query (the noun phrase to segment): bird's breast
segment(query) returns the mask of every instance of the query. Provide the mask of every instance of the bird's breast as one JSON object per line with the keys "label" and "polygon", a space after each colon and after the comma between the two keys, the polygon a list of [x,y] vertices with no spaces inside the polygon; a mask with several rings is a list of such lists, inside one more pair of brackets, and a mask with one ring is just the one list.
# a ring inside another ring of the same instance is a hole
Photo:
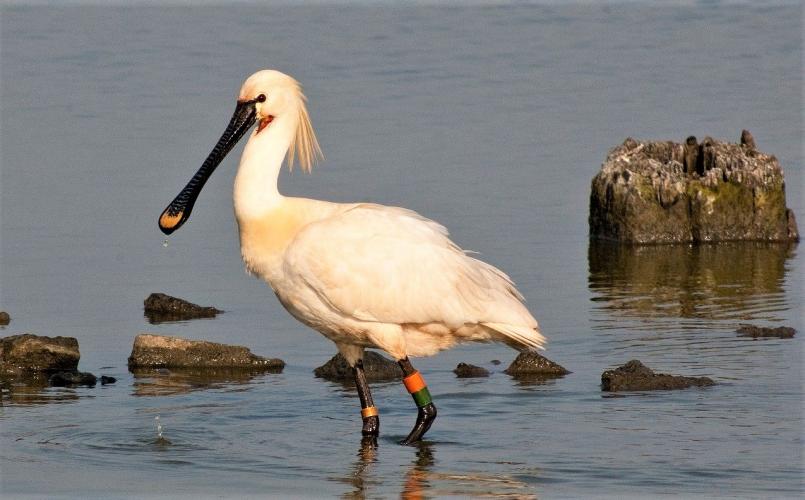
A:
{"label": "bird's breast", "polygon": [[297,213],[285,207],[278,207],[259,217],[238,217],[238,223],[242,258],[249,272],[253,273],[270,282],[280,270],[284,252],[307,221]]}
{"label": "bird's breast", "polygon": [[236,217],[238,224],[242,257],[248,270],[266,280],[276,290],[275,282],[280,279],[284,254],[301,230],[310,224],[326,218],[343,208],[339,204],[301,198],[284,198],[277,205],[258,216],[239,214],[236,209]]}

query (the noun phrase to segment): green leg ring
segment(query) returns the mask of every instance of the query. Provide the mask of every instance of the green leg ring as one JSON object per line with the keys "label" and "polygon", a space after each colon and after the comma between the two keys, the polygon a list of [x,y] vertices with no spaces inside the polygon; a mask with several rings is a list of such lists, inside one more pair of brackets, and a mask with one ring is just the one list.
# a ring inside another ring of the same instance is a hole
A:
{"label": "green leg ring", "polygon": [[418,407],[424,407],[431,403],[432,403],[432,398],[429,391],[427,387],[424,388],[417,392],[412,394],[413,399]]}

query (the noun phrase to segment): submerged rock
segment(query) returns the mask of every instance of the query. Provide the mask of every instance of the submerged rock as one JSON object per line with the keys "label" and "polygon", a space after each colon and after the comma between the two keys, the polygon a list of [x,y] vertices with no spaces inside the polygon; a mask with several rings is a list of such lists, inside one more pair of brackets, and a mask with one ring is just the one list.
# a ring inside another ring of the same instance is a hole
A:
{"label": "submerged rock", "polygon": [[[397,363],[373,351],[365,351],[363,359],[364,371],[368,381],[376,381],[399,380],[402,378],[402,371]],[[352,369],[342,355],[339,352],[323,365],[314,369],[314,375],[319,378],[322,378],[333,381],[353,381],[353,376]]]}
{"label": "submerged rock", "polygon": [[0,374],[13,375],[35,372],[76,371],[80,356],[79,347],[76,339],[72,337],[50,337],[31,334],[23,334],[0,338]]}
{"label": "submerged rock", "polygon": [[797,332],[794,328],[782,326],[774,328],[766,327],[762,327],[751,325],[742,325],[737,329],[737,333],[743,336],[755,338],[779,338],[783,339],[788,338],[793,338]]}
{"label": "submerged rock", "polygon": [[213,307],[197,305],[184,300],[161,293],[153,293],[144,300],[144,312],[150,323],[154,324],[163,322],[215,317],[219,313],[224,312]]}
{"label": "submerged rock", "polygon": [[274,358],[265,358],[254,354],[246,347],[228,345],[206,341],[192,340],[176,337],[147,334],[140,334],[135,339],[128,364],[130,370],[137,368],[236,368],[261,369],[265,371],[282,371],[285,365],[284,361]]}
{"label": "submerged rock", "polygon": [[112,384],[116,383],[117,379],[115,377],[103,375],[100,377],[100,381],[102,385]]}
{"label": "submerged rock", "polygon": [[535,352],[527,352],[520,353],[504,372],[509,375],[516,377],[560,377],[570,373],[567,369],[543,356]]}
{"label": "submerged rock", "polygon": [[456,368],[453,371],[458,378],[465,378],[488,377],[490,374],[490,372],[484,368],[462,362],[458,364]]}
{"label": "submerged rock", "polygon": [[0,311],[0,326],[5,326],[9,324],[11,319],[9,314],[8,313],[4,311]]}
{"label": "submerged rock", "polygon": [[637,360],[632,360],[613,370],[604,371],[601,378],[601,387],[603,391],[615,392],[620,391],[637,391],[682,389],[694,386],[699,387],[709,386],[717,384],[709,377],[692,377],[663,374],[657,374]]}
{"label": "submerged rock", "polygon": [[95,386],[97,382],[96,376],[90,373],[75,371],[60,371],[51,375],[48,380],[49,385],[54,387],[77,386]]}
{"label": "submerged rock", "polygon": [[707,137],[698,145],[694,137],[689,137],[684,145],[669,141],[639,141],[629,138],[621,145],[610,151],[600,171],[592,181],[590,201],[589,226],[591,238],[633,243],[679,243],[742,240],[769,241],[798,241],[799,236],[793,212],[786,207],[785,186],[783,172],[776,158],[758,151],[750,134],[745,131],[742,144],[727,143]]}

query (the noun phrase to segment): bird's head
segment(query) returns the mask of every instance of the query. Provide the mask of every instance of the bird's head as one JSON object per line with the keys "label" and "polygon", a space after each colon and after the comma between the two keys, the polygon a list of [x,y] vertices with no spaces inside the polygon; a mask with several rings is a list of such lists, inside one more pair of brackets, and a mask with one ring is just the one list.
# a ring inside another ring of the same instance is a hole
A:
{"label": "bird's head", "polygon": [[300,104],[304,105],[304,96],[298,83],[288,75],[275,70],[262,70],[250,76],[244,83],[240,90],[238,98],[239,103],[253,103],[258,121],[270,120],[278,116],[291,113],[298,113],[298,108]]}
{"label": "bird's head", "polygon": [[183,225],[186,221],[200,192],[207,180],[226,155],[257,121],[258,125],[254,135],[258,136],[265,133],[275,121],[281,120],[287,123],[293,131],[286,157],[289,168],[297,162],[304,171],[309,172],[316,161],[323,157],[310,121],[305,97],[298,82],[288,75],[275,70],[263,70],[255,73],[246,79],[239,92],[236,108],[229,124],[216,145],[203,164],[185,187],[165,209],[159,219],[159,226],[163,233],[170,234]]}

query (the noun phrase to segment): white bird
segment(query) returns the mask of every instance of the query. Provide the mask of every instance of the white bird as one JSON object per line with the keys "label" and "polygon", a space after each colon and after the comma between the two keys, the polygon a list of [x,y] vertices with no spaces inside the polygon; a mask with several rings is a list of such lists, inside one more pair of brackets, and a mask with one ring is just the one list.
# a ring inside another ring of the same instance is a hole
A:
{"label": "white bird", "polygon": [[322,157],[299,83],[291,77],[275,70],[262,70],[250,76],[240,89],[236,109],[227,129],[197,173],[160,216],[159,227],[169,235],[187,220],[200,190],[218,164],[254,123],[258,123],[243,151],[234,186],[234,209],[239,231],[242,258],[248,271],[267,281],[284,307],[296,318],[333,341],[353,370],[362,408],[363,436],[375,437],[379,431],[379,417],[366,382],[362,361],[365,348],[380,348],[395,358],[403,370],[404,382],[418,407],[417,423],[402,444],[420,440],[437,414],[424,380],[411,364],[408,356],[428,356],[463,341],[501,341],[521,351],[544,347],[545,340],[510,278],[499,269],[470,256],[449,239],[446,228],[408,209],[368,203],[338,203],[282,196],[276,185],[284,158],[291,168],[296,161],[305,172]]}

